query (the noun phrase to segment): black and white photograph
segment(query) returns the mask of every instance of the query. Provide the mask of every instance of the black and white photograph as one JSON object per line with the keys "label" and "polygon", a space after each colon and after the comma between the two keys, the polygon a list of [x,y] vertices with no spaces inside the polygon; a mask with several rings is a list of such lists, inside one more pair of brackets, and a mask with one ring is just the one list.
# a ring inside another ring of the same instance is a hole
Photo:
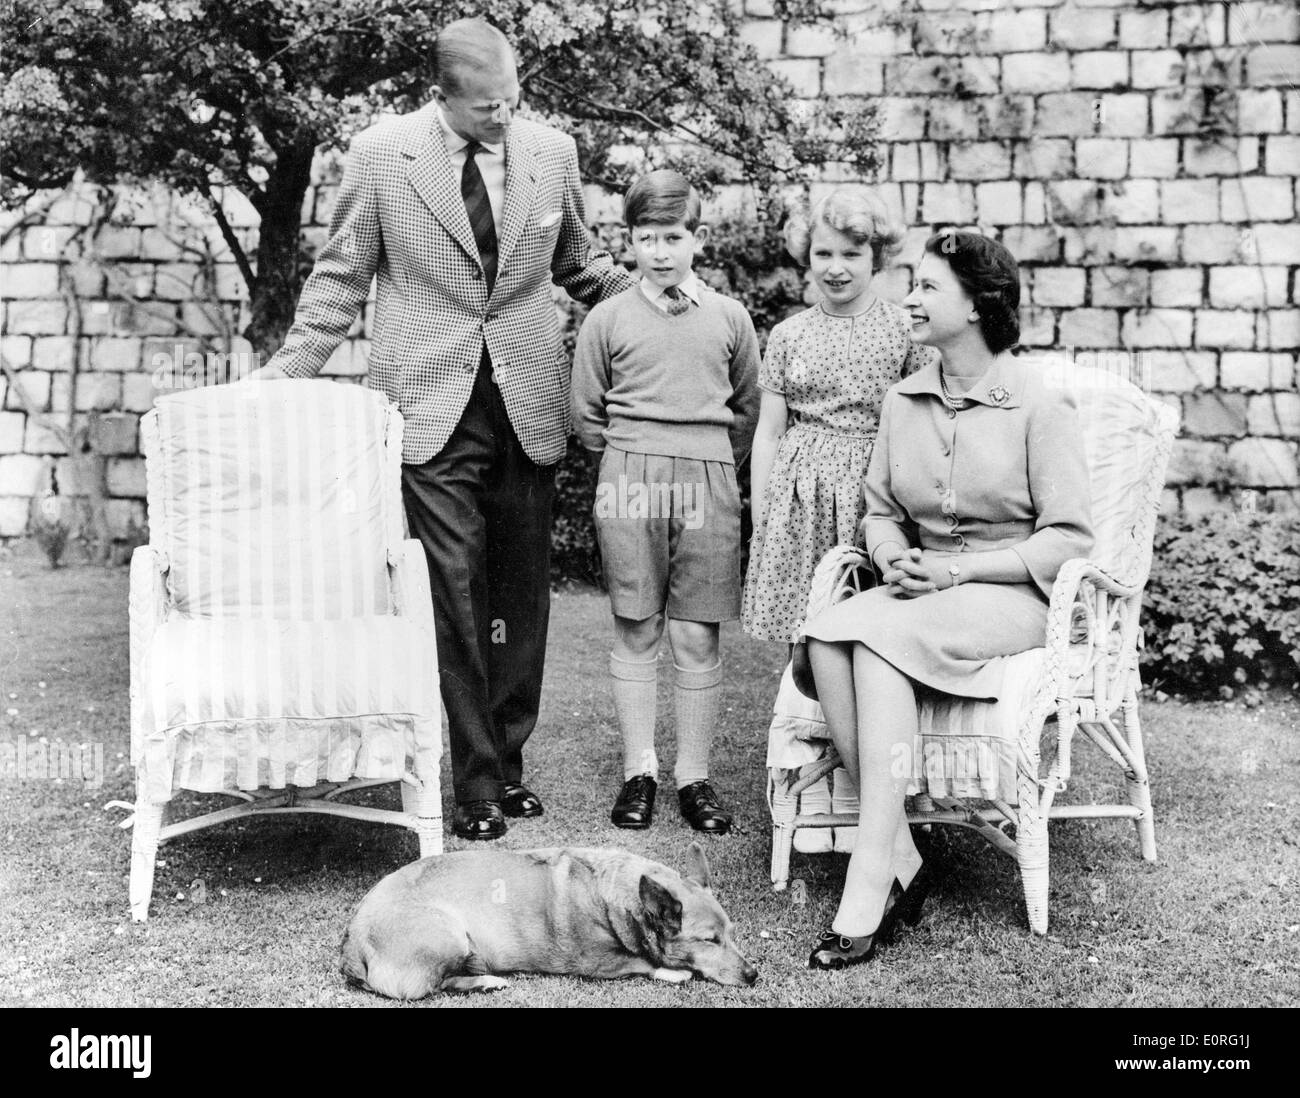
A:
{"label": "black and white photograph", "polygon": [[[2,0],[0,50],[0,1003],[20,1010],[33,1070],[190,1079],[189,1011],[215,1006],[228,1041],[255,1043],[270,1020],[246,1008],[314,1009],[341,1041],[357,1017],[420,1020],[411,1010],[853,1008],[921,1072],[995,1055],[990,1025],[1080,1027],[1079,1048],[1034,1060],[1080,1080],[1241,1075],[1284,1064],[1274,1010],[1300,1005],[1300,3],[1282,0]],[[921,1039],[950,1012],[960,1025],[945,1052]],[[453,1015],[481,1043],[490,1015]]]}

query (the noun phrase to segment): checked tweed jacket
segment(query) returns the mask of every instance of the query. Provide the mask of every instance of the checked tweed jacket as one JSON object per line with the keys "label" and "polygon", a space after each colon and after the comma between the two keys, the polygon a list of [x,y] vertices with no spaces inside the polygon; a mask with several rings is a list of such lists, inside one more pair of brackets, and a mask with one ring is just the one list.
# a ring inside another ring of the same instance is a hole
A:
{"label": "checked tweed jacket", "polygon": [[517,117],[507,134],[504,207],[498,232],[498,276],[490,297],[456,173],[450,161],[435,103],[415,112],[376,123],[354,139],[333,213],[328,240],[304,286],[291,330],[271,362],[293,377],[314,377],[348,332],[377,275],[377,295],[369,362],[369,384],[396,402],[405,420],[404,462],[424,463],[444,447],[468,402],[485,343],[507,412],[525,453],[538,464],[549,465],[563,457],[569,422],[570,365],[561,345],[559,320],[550,289],[552,279],[576,299],[592,304],[631,285],[630,276],[604,252],[591,253],[574,141],[558,131]]}

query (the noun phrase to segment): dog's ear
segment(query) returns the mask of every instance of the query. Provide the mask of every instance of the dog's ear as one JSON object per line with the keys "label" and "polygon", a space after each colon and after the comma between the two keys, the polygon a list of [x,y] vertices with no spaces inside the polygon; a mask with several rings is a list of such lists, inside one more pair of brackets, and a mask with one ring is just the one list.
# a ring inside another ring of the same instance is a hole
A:
{"label": "dog's ear", "polygon": [[647,923],[665,938],[678,935],[681,931],[682,919],[682,905],[665,887],[647,875],[642,875],[639,885],[639,894],[644,910]]}
{"label": "dog's ear", "polygon": [[682,876],[707,890],[711,890],[711,882],[709,866],[704,851],[698,842],[693,842],[688,846],[687,857],[687,872]]}

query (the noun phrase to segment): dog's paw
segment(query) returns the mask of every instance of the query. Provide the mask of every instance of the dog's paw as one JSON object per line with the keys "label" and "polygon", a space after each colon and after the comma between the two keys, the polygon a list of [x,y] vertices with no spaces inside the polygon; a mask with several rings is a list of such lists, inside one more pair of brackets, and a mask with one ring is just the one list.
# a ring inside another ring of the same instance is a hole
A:
{"label": "dog's paw", "polygon": [[662,968],[657,968],[650,973],[652,979],[677,984],[684,983],[691,980],[693,974],[688,970],[673,970]]}
{"label": "dog's paw", "polygon": [[445,980],[442,985],[442,990],[459,992],[488,991],[500,990],[509,986],[509,981],[499,976],[481,975],[465,977],[455,977]]}

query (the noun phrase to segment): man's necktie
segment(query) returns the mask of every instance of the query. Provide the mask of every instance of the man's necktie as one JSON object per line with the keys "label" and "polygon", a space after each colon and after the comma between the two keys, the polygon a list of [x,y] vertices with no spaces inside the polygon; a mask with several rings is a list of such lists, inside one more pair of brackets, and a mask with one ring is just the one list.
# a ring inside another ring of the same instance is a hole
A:
{"label": "man's necktie", "polygon": [[461,189],[471,228],[477,244],[489,294],[493,288],[497,272],[498,247],[496,230],[491,206],[484,181],[475,160],[476,154],[484,149],[480,143],[471,141],[465,148],[465,162],[462,170]]}
{"label": "man's necktie", "polygon": [[678,285],[674,285],[664,290],[662,296],[667,299],[668,303],[667,311],[670,316],[676,316],[686,313],[690,307],[690,302]]}

